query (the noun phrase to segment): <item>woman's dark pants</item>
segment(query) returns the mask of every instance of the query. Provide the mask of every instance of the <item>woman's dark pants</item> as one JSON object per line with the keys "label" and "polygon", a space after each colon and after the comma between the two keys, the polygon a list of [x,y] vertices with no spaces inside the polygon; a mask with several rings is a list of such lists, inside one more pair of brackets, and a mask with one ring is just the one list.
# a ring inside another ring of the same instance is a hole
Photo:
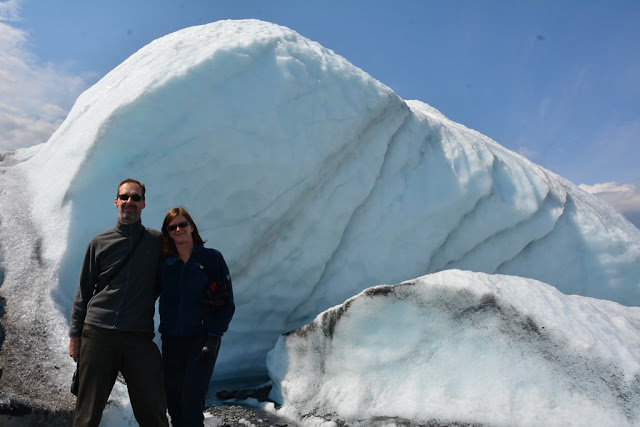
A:
{"label": "woman's dark pants", "polygon": [[205,399],[208,387],[214,368],[219,348],[219,342],[212,361],[207,361],[198,359],[206,340],[207,336],[181,337],[162,335],[162,351],[164,363],[164,381],[167,404],[172,426],[177,427],[186,427],[203,426]]}

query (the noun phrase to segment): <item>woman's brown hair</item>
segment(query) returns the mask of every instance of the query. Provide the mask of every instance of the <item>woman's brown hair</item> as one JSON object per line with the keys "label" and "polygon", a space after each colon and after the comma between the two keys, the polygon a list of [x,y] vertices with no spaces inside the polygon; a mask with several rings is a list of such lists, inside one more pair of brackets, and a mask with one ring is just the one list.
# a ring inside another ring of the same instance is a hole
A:
{"label": "woman's brown hair", "polygon": [[193,229],[192,234],[193,242],[195,247],[202,245],[205,243],[199,234],[197,227],[191,216],[185,208],[181,206],[179,206],[170,210],[165,216],[162,227],[162,235],[163,239],[161,252],[163,256],[177,253],[177,249],[173,240],[169,235],[168,226],[171,221],[178,216],[181,215],[189,222]]}

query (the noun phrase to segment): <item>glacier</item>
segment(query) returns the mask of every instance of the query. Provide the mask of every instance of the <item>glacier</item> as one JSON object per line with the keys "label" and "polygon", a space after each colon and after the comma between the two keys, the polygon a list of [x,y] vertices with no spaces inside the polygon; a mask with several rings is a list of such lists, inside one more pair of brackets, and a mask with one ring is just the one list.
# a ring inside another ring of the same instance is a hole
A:
{"label": "glacier", "polygon": [[274,385],[270,396],[284,406],[278,411],[314,424],[320,414],[338,425],[362,426],[402,424],[403,419],[419,425],[454,425],[458,423],[500,426],[631,426],[640,423],[640,335],[640,308],[623,306],[609,301],[563,294],[551,286],[531,279],[456,270],[446,270],[392,286],[382,285],[370,288],[319,315],[309,324],[281,336],[267,357],[269,375]]}
{"label": "glacier", "polygon": [[[30,384],[63,392],[73,366],[66,353],[68,316],[86,243],[92,236],[112,226],[116,218],[111,199],[118,181],[131,176],[147,184],[147,207],[142,218],[145,226],[159,228],[166,211],[179,204],[189,209],[208,244],[224,253],[234,281],[237,310],[221,349],[213,380],[266,375],[266,355],[282,333],[304,326],[324,310],[341,303],[371,286],[402,282],[426,275],[454,269],[528,278],[547,283],[563,293],[614,301],[627,307],[640,305],[640,231],[607,205],[561,177],[508,150],[486,136],[450,120],[425,102],[403,100],[386,86],[335,53],[285,27],[256,20],[229,20],[184,29],[158,39],[139,50],[79,97],[66,119],[46,144],[0,154],[0,294],[7,299],[5,341],[0,356],[5,378],[10,378],[32,339],[38,339],[37,368],[26,369],[23,389],[10,392],[34,397]],[[45,387],[40,381],[43,375],[51,378]]]}

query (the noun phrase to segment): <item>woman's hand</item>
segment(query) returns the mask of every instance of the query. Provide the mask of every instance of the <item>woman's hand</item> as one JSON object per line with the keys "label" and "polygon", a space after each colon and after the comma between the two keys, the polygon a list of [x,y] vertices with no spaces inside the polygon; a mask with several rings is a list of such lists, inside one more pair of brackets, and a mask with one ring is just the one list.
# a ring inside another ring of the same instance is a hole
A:
{"label": "woman's hand", "polygon": [[221,337],[215,336],[209,336],[206,341],[197,359],[203,361],[207,363],[215,363],[219,350],[221,342]]}

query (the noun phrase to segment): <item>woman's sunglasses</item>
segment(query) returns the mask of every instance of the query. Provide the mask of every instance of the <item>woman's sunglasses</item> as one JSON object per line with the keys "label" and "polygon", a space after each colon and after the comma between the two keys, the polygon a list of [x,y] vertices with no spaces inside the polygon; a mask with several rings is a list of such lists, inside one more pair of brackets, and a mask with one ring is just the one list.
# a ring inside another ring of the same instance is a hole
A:
{"label": "woman's sunglasses", "polygon": [[169,225],[168,224],[167,229],[169,232],[174,231],[178,228],[184,229],[185,228],[190,225],[190,222],[188,221],[184,221],[177,224]]}

